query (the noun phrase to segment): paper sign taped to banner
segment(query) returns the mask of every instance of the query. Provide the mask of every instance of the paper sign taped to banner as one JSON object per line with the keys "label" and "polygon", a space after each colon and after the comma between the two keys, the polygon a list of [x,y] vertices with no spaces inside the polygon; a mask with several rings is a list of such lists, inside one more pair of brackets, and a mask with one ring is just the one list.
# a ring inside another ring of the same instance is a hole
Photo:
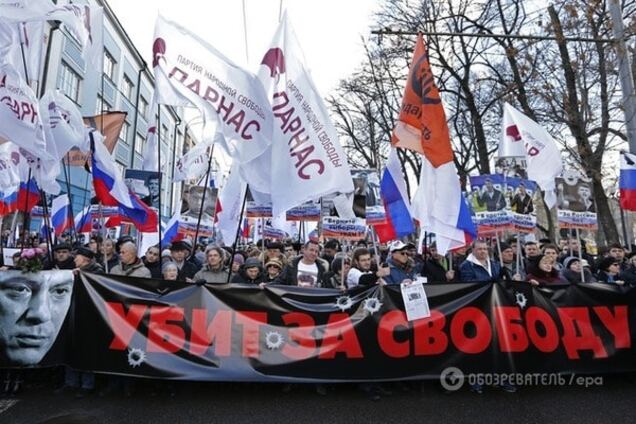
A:
{"label": "paper sign taped to banner", "polygon": [[401,283],[401,289],[402,297],[404,301],[406,316],[408,321],[412,321],[424,318],[430,317],[431,313],[422,281],[418,280],[417,282],[411,283]]}

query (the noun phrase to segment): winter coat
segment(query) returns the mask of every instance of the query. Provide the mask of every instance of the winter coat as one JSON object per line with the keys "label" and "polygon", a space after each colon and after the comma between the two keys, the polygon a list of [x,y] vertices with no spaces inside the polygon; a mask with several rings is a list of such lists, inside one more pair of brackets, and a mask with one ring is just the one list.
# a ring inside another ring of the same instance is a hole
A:
{"label": "winter coat", "polygon": [[72,270],[76,268],[76,266],[73,257],[68,257],[70,258],[65,261],[59,264],[55,259],[52,263],[49,263],[44,265],[44,269],[61,270]]}
{"label": "winter coat", "polygon": [[109,273],[113,275],[118,275],[134,277],[145,278],[151,278],[151,274],[149,270],[142,264],[144,263],[138,257],[134,264],[129,265],[121,263],[115,266]]}
{"label": "winter coat", "polygon": [[[572,284],[577,284],[581,283],[581,273],[570,269],[563,269],[561,272],[562,279],[564,279],[568,282]],[[592,283],[597,281],[590,271],[584,268],[584,283]]]}
{"label": "winter coat", "polygon": [[[297,275],[298,277],[298,265],[303,256],[298,256],[289,263],[274,281],[274,284],[290,285],[297,286],[298,284]],[[325,265],[324,260],[319,259],[315,262],[318,269],[317,279],[316,286],[321,288],[326,273],[327,268]]]}
{"label": "winter coat", "polygon": [[187,278],[191,279],[195,279],[195,276],[202,268],[196,264],[196,263],[189,259],[184,261],[182,267],[178,271],[177,280],[185,282]]}
{"label": "winter coat", "polygon": [[102,266],[96,262],[95,261],[91,261],[90,263],[84,266],[79,268],[81,272],[86,272],[98,274],[104,274],[104,270]]}
{"label": "winter coat", "polygon": [[[437,260],[433,258],[429,258],[423,265],[421,269],[421,275],[426,277],[429,282],[447,282],[446,274],[448,270],[446,270],[442,264]],[[457,281],[457,272],[456,275],[453,281]]]}
{"label": "winter coat", "polygon": [[629,266],[628,268],[623,271],[619,274],[619,280],[623,280],[626,284],[635,285],[636,285],[636,267],[632,266]]}
{"label": "winter coat", "polygon": [[401,265],[395,262],[391,258],[386,261],[389,265],[390,271],[389,275],[383,278],[387,285],[398,285],[402,283],[405,279],[415,280],[415,276],[413,270],[412,262],[408,261],[405,265]]}
{"label": "winter coat", "polygon": [[617,280],[621,280],[620,275],[612,276],[607,272],[602,270],[598,271],[598,272],[596,276],[598,281],[601,282],[612,283],[616,283]]}
{"label": "winter coat", "polygon": [[539,267],[539,263],[542,257],[543,256],[539,256],[536,260],[532,260],[528,262],[527,268],[527,272],[526,281],[534,280],[543,285],[550,285],[567,284],[570,282],[566,279],[562,278],[558,270],[553,267],[551,271],[547,272],[543,270]]}
{"label": "winter coat", "polygon": [[482,265],[471,253],[464,262],[461,263],[460,268],[460,281],[465,282],[491,282],[496,281],[500,278],[501,272],[501,268],[499,262],[491,260],[489,260],[489,266],[490,274],[487,268]]}
{"label": "winter coat", "polygon": [[[231,284],[253,284],[257,285],[266,280],[263,269],[261,263],[258,259],[254,258],[249,258],[240,268],[237,274],[234,275],[231,279]],[[248,276],[246,272],[247,268],[252,268],[255,266],[258,268],[259,272],[257,276],[253,279]]]}
{"label": "winter coat", "polygon": [[160,260],[155,262],[150,263],[146,261],[145,257],[142,257],[142,262],[143,260],[144,265],[151,273],[152,278],[156,278],[161,279],[162,277],[161,266],[161,262]]}
{"label": "winter coat", "polygon": [[194,274],[193,278],[192,278],[195,282],[200,280],[204,280],[210,284],[227,284],[229,278],[229,272],[228,268],[224,267],[214,270],[210,266],[208,263],[203,268]]}

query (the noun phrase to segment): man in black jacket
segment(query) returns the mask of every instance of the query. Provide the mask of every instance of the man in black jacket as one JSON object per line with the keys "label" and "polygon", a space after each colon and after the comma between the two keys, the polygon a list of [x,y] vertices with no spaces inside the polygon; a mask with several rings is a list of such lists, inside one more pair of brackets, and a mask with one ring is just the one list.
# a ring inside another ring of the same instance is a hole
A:
{"label": "man in black jacket", "polygon": [[52,264],[47,264],[46,269],[72,270],[76,268],[74,260],[71,254],[71,246],[67,243],[59,243],[53,247],[53,251],[54,259]]}
{"label": "man in black jacket", "polygon": [[311,240],[306,242],[303,248],[302,256],[295,259],[288,265],[285,268],[281,274],[274,282],[274,284],[294,285],[301,287],[321,287],[323,282],[324,276],[327,269],[318,258],[320,248],[317,242]]}
{"label": "man in black jacket", "polygon": [[90,249],[86,247],[78,247],[75,251],[75,257],[74,259],[75,269],[79,269],[81,271],[99,274],[104,274],[104,271],[101,265],[96,262],[95,257],[95,253]]}
{"label": "man in black jacket", "polygon": [[429,248],[430,257],[423,263],[421,270],[421,275],[426,277],[428,282],[452,282],[457,280],[455,278],[456,274],[454,270],[449,268],[449,263],[446,257],[437,252],[436,244],[433,242]]}
{"label": "man in black jacket", "polygon": [[195,264],[188,259],[186,259],[192,250],[192,246],[188,240],[181,240],[173,242],[170,248],[171,255],[173,260],[177,266],[178,270],[177,280],[185,282],[185,281],[192,280],[195,274],[199,271],[200,267]]}

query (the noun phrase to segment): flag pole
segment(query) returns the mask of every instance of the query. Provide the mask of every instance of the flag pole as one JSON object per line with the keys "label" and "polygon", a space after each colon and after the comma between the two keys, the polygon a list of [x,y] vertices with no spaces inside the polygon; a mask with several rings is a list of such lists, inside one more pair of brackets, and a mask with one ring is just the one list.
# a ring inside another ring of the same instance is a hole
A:
{"label": "flag pole", "polygon": [[[48,224],[47,217],[49,221],[51,219],[50,214],[48,208],[46,195],[44,190],[40,189],[41,200],[43,204],[44,216],[44,222],[46,230],[46,241],[48,249],[48,254],[49,260],[52,265],[53,261],[53,256],[52,252],[53,244],[51,232]],[[71,238],[71,242],[73,241]]]}
{"label": "flag pole", "polygon": [[24,207],[23,212],[24,216],[23,217],[23,223],[22,246],[23,250],[26,243],[27,237],[26,238],[27,232],[27,224],[29,216],[28,217],[27,211],[29,200],[29,195],[30,193],[29,186],[32,176],[32,171],[29,166],[27,181],[26,182],[26,191]]}
{"label": "flag pole", "polygon": [[496,231],[495,233],[497,250],[500,264],[501,267],[503,267],[503,260],[502,255],[501,246],[499,238],[499,233]]}
{"label": "flag pole", "polygon": [[[235,254],[236,250],[237,239],[239,238],[241,223],[243,221],[243,217],[247,198],[247,195],[249,188],[247,184],[242,204],[241,210],[238,221],[237,229],[233,243],[232,247],[231,262]],[[231,267],[228,271],[228,277],[226,283],[229,284],[231,276]]]}
{"label": "flag pole", "polygon": [[[161,134],[161,115],[160,108],[161,104],[157,103],[157,126],[156,130],[158,135],[157,136],[158,161],[159,183],[158,208],[158,226],[159,244],[161,248],[162,232],[161,226],[162,220],[161,221],[162,213],[161,194],[163,190],[162,180],[161,165],[161,149],[162,145]],[[162,262],[161,251],[160,254],[160,267],[162,266]],[[133,155],[134,158],[134,152]]]}
{"label": "flag pole", "polygon": [[578,243],[579,249],[578,248],[579,263],[582,265],[580,266],[581,272],[581,283],[585,283],[584,276],[584,269],[582,259],[582,246],[580,238],[580,229],[576,227],[576,235]]}
{"label": "flag pole", "polygon": [[195,254],[198,236],[206,197],[211,169],[211,167],[213,156],[213,148],[209,150],[209,157],[207,171],[205,176],[205,180],[204,187],[201,204],[199,210],[196,229],[195,232],[195,237],[194,237],[192,250],[190,254],[192,256]]}
{"label": "flag pole", "polygon": [[516,243],[516,251],[517,274],[522,275],[520,271],[522,262],[521,255],[520,236],[521,236],[520,232],[517,232]]}

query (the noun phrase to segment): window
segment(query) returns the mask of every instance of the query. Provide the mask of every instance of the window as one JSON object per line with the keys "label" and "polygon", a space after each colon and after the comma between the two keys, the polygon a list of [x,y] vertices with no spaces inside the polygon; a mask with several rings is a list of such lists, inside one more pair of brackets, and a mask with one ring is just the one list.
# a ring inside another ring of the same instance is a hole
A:
{"label": "window", "polygon": [[80,90],[80,77],[69,65],[62,61],[60,75],[59,73],[58,87],[67,97],[77,104],[79,104]]}
{"label": "window", "polygon": [[101,113],[110,111],[113,107],[99,95],[97,97],[96,112],[96,114],[101,114]]}
{"label": "window", "polygon": [[160,137],[161,141],[163,144],[167,144],[169,135],[168,132],[168,127],[165,125],[161,125],[161,132]]}
{"label": "window", "polygon": [[145,138],[140,134],[138,133],[136,134],[135,145],[135,152],[141,154],[143,154],[143,150],[145,142]]}
{"label": "window", "polygon": [[124,122],[121,129],[119,136],[120,141],[126,144],[128,144],[128,134],[130,126],[127,122]]}
{"label": "window", "polygon": [[130,102],[133,97],[133,89],[134,87],[132,81],[126,76],[124,76],[122,86],[122,93]]}
{"label": "window", "polygon": [[104,54],[103,73],[112,81],[114,80],[115,68],[116,63],[115,60],[110,53],[106,50],[104,50]]}
{"label": "window", "polygon": [[145,119],[147,119],[148,107],[148,102],[141,96],[140,95],[139,104],[139,114]]}

